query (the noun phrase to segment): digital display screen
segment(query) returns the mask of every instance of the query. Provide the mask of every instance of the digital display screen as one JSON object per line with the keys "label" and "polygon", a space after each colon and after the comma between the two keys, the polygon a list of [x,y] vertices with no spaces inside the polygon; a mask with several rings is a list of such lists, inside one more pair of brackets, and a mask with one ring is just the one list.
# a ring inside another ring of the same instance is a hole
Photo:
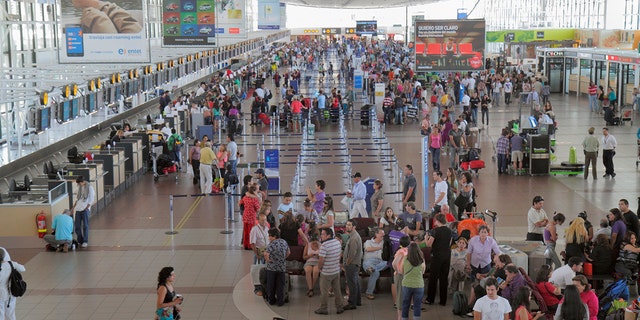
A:
{"label": "digital display screen", "polygon": [[39,116],[40,116],[39,126],[38,130],[41,131],[47,130],[50,126],[50,115],[51,111],[50,107],[46,107],[39,110],[40,114]]}
{"label": "digital display screen", "polygon": [[64,122],[70,120],[71,116],[71,108],[70,101],[64,101],[62,105],[62,119],[60,119]]}
{"label": "digital display screen", "polygon": [[104,97],[103,92],[98,92],[96,96],[96,101],[95,110],[97,110],[103,107],[104,105]]}
{"label": "digital display screen", "polygon": [[71,119],[73,119],[79,116],[79,98],[76,98],[71,101],[72,106],[71,109]]}
{"label": "digital display screen", "polygon": [[84,108],[86,112],[90,113],[96,110],[95,92],[90,94],[88,94],[85,98],[85,104]]}
{"label": "digital display screen", "polygon": [[359,35],[376,35],[377,33],[377,21],[375,20],[372,20],[368,21],[356,21],[356,33]]}
{"label": "digital display screen", "polygon": [[122,84],[119,84],[114,87],[114,100],[111,102],[114,102],[118,100],[122,94]]}

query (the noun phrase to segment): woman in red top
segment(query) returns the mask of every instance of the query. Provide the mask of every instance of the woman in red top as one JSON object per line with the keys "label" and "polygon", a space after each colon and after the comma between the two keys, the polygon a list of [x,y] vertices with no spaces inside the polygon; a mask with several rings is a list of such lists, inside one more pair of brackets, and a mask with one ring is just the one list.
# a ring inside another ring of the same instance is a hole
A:
{"label": "woman in red top", "polygon": [[587,305],[589,312],[589,320],[598,320],[599,301],[595,293],[591,289],[587,279],[584,275],[576,275],[572,280],[573,283],[577,288],[580,293],[580,297],[583,303]]}
{"label": "woman in red top", "polygon": [[238,204],[244,206],[244,209],[242,217],[243,221],[243,239],[242,243],[245,250],[252,250],[250,243],[250,232],[252,228],[256,223],[257,213],[260,208],[260,199],[257,194],[258,187],[253,183],[252,185],[250,185],[247,193],[241,197]]}
{"label": "woman in red top", "polygon": [[530,311],[531,289],[527,286],[521,286],[518,290],[514,299],[513,304],[513,316],[510,318],[517,320],[535,320],[545,315],[539,311],[533,316]]}
{"label": "woman in red top", "polygon": [[300,101],[298,96],[293,96],[293,100],[291,103],[292,119],[293,131],[296,132],[300,131],[301,127],[301,113],[303,106],[302,102]]}
{"label": "woman in red top", "polygon": [[552,272],[551,266],[546,264],[542,265],[536,276],[536,287],[540,293],[546,304],[549,310],[555,311],[560,301],[559,296],[561,293],[560,288],[555,286],[549,282]]}

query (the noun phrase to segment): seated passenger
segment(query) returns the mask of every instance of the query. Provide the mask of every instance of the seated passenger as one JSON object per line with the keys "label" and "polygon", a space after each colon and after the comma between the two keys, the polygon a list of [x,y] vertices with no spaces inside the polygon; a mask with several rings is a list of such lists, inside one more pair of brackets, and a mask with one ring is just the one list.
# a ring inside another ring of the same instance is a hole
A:
{"label": "seated passenger", "polygon": [[450,268],[449,277],[449,292],[452,293],[457,291],[461,291],[468,276],[465,270],[467,247],[468,242],[466,238],[460,236],[456,242],[456,248],[451,250]]}
{"label": "seated passenger", "polygon": [[320,271],[318,264],[319,259],[320,243],[316,235],[312,235],[308,244],[304,248],[303,253],[303,257],[305,261],[304,267],[305,275],[306,280],[308,288],[307,295],[309,297],[313,297],[315,284],[318,282]]}
{"label": "seated passenger", "polygon": [[417,213],[415,203],[411,201],[406,204],[405,210],[407,210],[398,217],[400,219],[404,222],[405,226],[402,231],[406,234],[413,238],[419,234],[421,229],[422,222],[422,218],[421,214]]}
{"label": "seated passenger", "polygon": [[499,286],[501,289],[501,296],[511,301],[513,300],[520,287],[526,286],[526,280],[515,265],[510,264],[505,267],[506,275],[506,279]]}
{"label": "seated passenger", "polygon": [[560,301],[559,297],[561,293],[560,287],[555,286],[551,283],[549,281],[553,271],[550,265],[545,264],[539,269],[535,280],[537,289],[540,293],[546,304],[549,310],[555,311]]}
{"label": "seated passenger", "polygon": [[397,218],[392,208],[391,207],[387,207],[383,215],[380,219],[378,227],[384,230],[385,234],[389,234],[390,231],[395,230],[396,230],[396,226]]}
{"label": "seated passenger", "polygon": [[306,222],[311,223],[309,222],[313,222],[317,224],[319,221],[319,216],[318,214],[313,207],[313,204],[309,198],[306,198],[303,204],[303,208],[304,209],[299,212],[305,217]]}
{"label": "seated passenger", "polygon": [[568,260],[568,264],[565,265],[557,269],[553,272],[549,281],[560,288],[561,290],[565,289],[567,285],[571,285],[573,277],[575,277],[576,272],[581,272],[583,264],[582,260],[578,257],[572,257]]}
{"label": "seated passenger", "polygon": [[624,275],[626,279],[637,278],[638,270],[638,257],[640,253],[640,247],[637,246],[636,241],[636,237],[635,233],[631,231],[627,231],[622,243],[620,251],[616,261],[615,267],[615,271]]}
{"label": "seated passenger", "polygon": [[604,234],[600,234],[595,238],[594,246],[590,254],[586,256],[586,259],[592,263],[593,267],[593,275],[610,275],[612,272],[611,267],[613,264],[613,250],[608,236]]}
{"label": "seated passenger", "polygon": [[370,275],[366,291],[366,295],[367,299],[371,300],[375,299],[374,290],[381,271],[382,271],[388,268],[388,263],[382,259],[382,252],[384,241],[383,241],[385,233],[383,229],[375,229],[374,238],[367,240],[364,244],[364,253],[362,266],[365,271]]}
{"label": "seated passenger", "polygon": [[302,237],[305,244],[309,241],[301,228],[300,224],[294,219],[292,215],[286,214],[283,219],[279,227],[281,238],[286,241],[289,246],[298,246],[298,237]]}

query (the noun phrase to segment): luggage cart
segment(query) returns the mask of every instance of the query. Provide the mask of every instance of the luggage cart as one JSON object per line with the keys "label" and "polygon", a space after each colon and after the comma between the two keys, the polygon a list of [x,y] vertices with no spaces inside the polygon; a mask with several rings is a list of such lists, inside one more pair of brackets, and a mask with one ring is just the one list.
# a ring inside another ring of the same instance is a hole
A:
{"label": "luggage cart", "polygon": [[162,175],[167,176],[171,173],[176,173],[175,178],[176,182],[178,179],[178,171],[174,168],[176,168],[176,164],[171,160],[171,166],[163,166],[162,168],[158,168],[158,161],[163,154],[163,147],[162,145],[156,146],[152,148],[151,156],[153,164],[153,168],[154,182],[158,181],[160,176],[161,176],[158,170],[162,170],[167,173]]}
{"label": "luggage cart", "polygon": [[407,107],[407,119],[411,119],[415,121],[416,122],[420,122],[419,113],[418,107],[414,107],[413,105],[406,105]]}

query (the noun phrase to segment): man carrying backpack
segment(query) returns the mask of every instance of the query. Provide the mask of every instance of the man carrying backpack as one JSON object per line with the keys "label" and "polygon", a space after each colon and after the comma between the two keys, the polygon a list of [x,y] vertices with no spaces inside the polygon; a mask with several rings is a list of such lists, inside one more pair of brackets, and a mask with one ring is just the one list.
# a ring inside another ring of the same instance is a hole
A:
{"label": "man carrying backpack", "polygon": [[173,161],[177,163],[178,169],[181,170],[181,148],[183,141],[182,137],[177,133],[175,129],[171,129],[171,135],[168,139],[168,144],[167,146],[172,156]]}
{"label": "man carrying backpack", "polygon": [[7,290],[10,279],[12,268],[21,273],[26,271],[25,267],[22,264],[12,261],[9,254],[4,247],[0,247],[0,282],[4,287],[6,294],[0,295],[0,319],[10,319],[15,320],[16,318],[15,312],[16,300],[15,296],[12,295],[13,290]]}

